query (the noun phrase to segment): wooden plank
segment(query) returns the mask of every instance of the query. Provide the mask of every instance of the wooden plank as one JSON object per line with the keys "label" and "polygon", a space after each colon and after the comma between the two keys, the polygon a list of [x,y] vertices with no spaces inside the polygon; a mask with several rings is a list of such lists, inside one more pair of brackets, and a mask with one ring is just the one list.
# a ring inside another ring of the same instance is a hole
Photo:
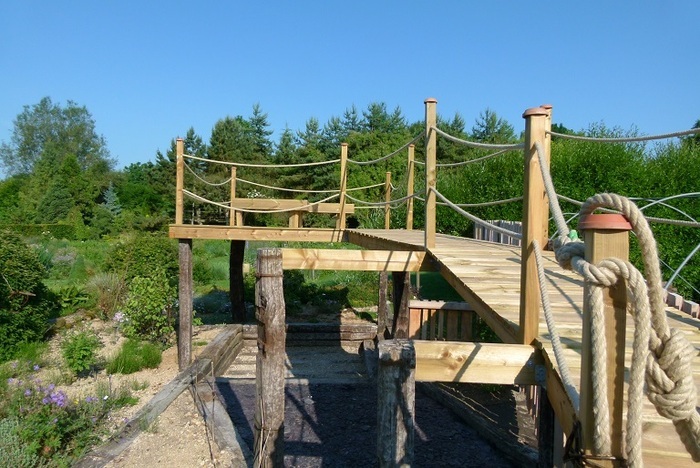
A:
{"label": "wooden plank", "polygon": [[535,364],[539,361],[532,346],[526,345],[513,345],[489,343],[475,343],[436,341],[414,341],[417,362],[416,367],[416,381],[443,382],[482,383],[513,385],[535,384]]}
{"label": "wooden plank", "polygon": [[284,228],[250,227],[208,226],[178,225],[171,225],[169,229],[169,237],[179,239],[203,239],[276,241],[323,242],[340,242],[344,240],[344,231],[339,231],[334,229]]}
{"label": "wooden plank", "polygon": [[414,308],[423,308],[437,310],[455,310],[459,311],[466,310],[472,310],[471,306],[467,302],[445,301],[421,300],[411,300],[409,306],[409,307]]}
{"label": "wooden plank", "polygon": [[425,252],[406,251],[354,250],[312,249],[298,249],[284,248],[282,252],[284,269],[323,270],[385,271],[430,271],[430,262],[424,262]]}

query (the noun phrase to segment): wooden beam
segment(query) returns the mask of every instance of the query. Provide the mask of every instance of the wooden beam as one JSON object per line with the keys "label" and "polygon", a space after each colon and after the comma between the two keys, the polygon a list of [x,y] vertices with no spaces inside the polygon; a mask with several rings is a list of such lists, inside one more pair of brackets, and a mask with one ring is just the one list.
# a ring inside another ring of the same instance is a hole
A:
{"label": "wooden beam", "polygon": [[193,282],[193,270],[192,239],[179,239],[178,243],[179,261],[179,287],[178,291],[179,309],[179,321],[177,338],[178,346],[178,355],[179,371],[190,365],[192,356],[192,328],[193,306],[193,295],[194,291]]}
{"label": "wooden beam", "polygon": [[340,231],[333,229],[284,228],[250,227],[208,226],[176,225],[171,225],[169,229],[169,237],[180,239],[207,239],[240,240],[287,241],[312,242],[343,242],[345,231]]}
{"label": "wooden beam", "polygon": [[345,213],[354,213],[355,209],[354,204],[344,204],[344,208],[338,203],[323,203],[312,205],[306,200],[284,199],[258,199],[236,198],[231,200],[231,207],[238,209],[261,210],[294,210],[288,213],[292,213],[296,211],[319,213],[336,214],[340,213],[342,208]]}
{"label": "wooden beam", "polygon": [[381,271],[408,271],[412,272],[429,269],[430,265],[423,262],[425,256],[424,252],[396,251],[370,250],[344,250],[322,249],[298,249],[284,248],[282,252],[284,269],[321,270]]}
{"label": "wooden beam", "polygon": [[416,367],[416,381],[476,383],[531,385],[535,383],[535,365],[541,361],[533,347],[529,345],[487,343],[474,343],[439,341],[414,341],[417,362]]}

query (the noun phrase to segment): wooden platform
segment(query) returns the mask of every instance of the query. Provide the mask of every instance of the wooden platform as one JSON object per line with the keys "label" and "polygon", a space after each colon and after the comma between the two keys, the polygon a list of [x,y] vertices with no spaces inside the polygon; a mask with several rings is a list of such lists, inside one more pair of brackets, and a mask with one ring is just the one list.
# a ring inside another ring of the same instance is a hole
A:
{"label": "wooden platform", "polygon": [[[519,326],[520,276],[520,248],[506,245],[442,235],[437,235],[434,248],[429,249],[421,259],[423,265],[420,270],[437,270],[506,343],[515,343]],[[305,230],[282,229],[179,226],[171,226],[170,236],[175,238],[259,240],[318,241],[350,242],[366,249],[392,251],[424,251],[424,235],[423,231],[397,230]],[[545,252],[549,292],[557,325],[571,372],[578,389],[580,380],[582,329],[582,281],[573,273],[561,269],[553,259],[553,253]],[[694,466],[673,427],[671,422],[659,416],[651,404],[647,402],[644,408],[644,430],[643,453],[646,466]],[[564,432],[569,432],[577,416],[562,387],[546,325],[542,316],[535,346],[541,350],[547,371],[547,389]],[[697,350],[693,362],[695,384],[700,389],[700,321],[670,307],[667,311],[671,327],[682,330]],[[633,329],[630,325],[627,332],[627,347],[626,360],[629,366]]]}

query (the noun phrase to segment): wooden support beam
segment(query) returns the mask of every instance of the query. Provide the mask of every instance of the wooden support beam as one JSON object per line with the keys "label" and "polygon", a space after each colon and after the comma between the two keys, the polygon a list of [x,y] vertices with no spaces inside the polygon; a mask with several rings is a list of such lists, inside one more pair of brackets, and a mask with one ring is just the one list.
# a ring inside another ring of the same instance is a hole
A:
{"label": "wooden support beam", "polygon": [[412,343],[408,340],[387,340],[379,342],[378,347],[379,354],[377,387],[378,391],[377,409],[378,413],[377,422],[377,446],[378,466],[382,468],[412,466],[414,459],[415,403],[415,380],[416,356]]}
{"label": "wooden support beam", "polygon": [[426,134],[425,165],[425,239],[424,243],[426,250],[435,247],[436,227],[436,194],[430,189],[436,189],[436,163],[437,141],[436,132],[430,129],[437,125],[437,100],[433,98],[429,98],[425,100],[425,130]]}
{"label": "wooden support beam", "polygon": [[183,191],[184,187],[184,141],[181,137],[176,140],[176,195],[175,218],[175,224],[179,225],[183,224],[184,216],[184,195]]}
{"label": "wooden support beam", "polygon": [[417,341],[413,342],[416,352],[416,381],[441,382],[484,383],[510,385],[535,385],[535,365],[541,363],[541,359],[532,346],[512,344],[456,342],[440,341]]}
{"label": "wooden support beam", "polygon": [[249,227],[207,226],[171,225],[169,229],[169,237],[179,239],[212,239],[235,240],[286,241],[315,242],[340,242],[345,240],[344,235],[346,231],[340,231],[333,229],[315,229],[301,228],[297,229],[283,228]]}
{"label": "wooden support beam", "polygon": [[346,216],[347,212],[346,207],[347,171],[348,143],[341,143],[340,180],[339,203],[338,202],[340,208],[338,218],[336,224],[336,228],[340,230],[345,229],[346,225]]}
{"label": "wooden support beam", "polygon": [[409,338],[409,312],[410,290],[410,275],[404,271],[399,272],[395,271],[392,274],[394,315],[393,324],[393,337],[403,339]]}
{"label": "wooden support beam", "polygon": [[179,239],[178,245],[179,255],[179,284],[178,295],[179,307],[178,344],[178,358],[179,370],[183,370],[190,365],[192,356],[192,337],[193,287],[193,272],[192,243],[192,239]]}
{"label": "wooden support beam", "polygon": [[384,225],[384,229],[389,230],[390,228],[390,214],[391,206],[390,208],[391,195],[392,191],[391,190],[391,172],[386,172],[385,177],[385,199],[384,214],[385,218]]}
{"label": "wooden support beam", "polygon": [[[411,197],[414,193],[415,161],[415,145],[411,144],[408,148],[408,156],[407,179],[407,196]],[[414,199],[410,197],[407,201],[407,207],[406,230],[413,230],[414,204]]]}
{"label": "wooden support beam", "polygon": [[431,264],[423,262],[425,256],[424,252],[398,251],[313,249],[298,249],[287,248],[281,249],[283,258],[283,269],[319,270],[381,271],[416,271],[429,269]]}
{"label": "wooden support beam", "polygon": [[377,318],[377,336],[380,341],[391,336],[393,332],[392,323],[389,316],[388,297],[388,271],[381,271],[379,274],[378,297]]}
{"label": "wooden support beam", "polygon": [[232,317],[233,323],[244,323],[246,320],[246,315],[244,291],[244,276],[243,269],[245,249],[246,242],[241,240],[231,240],[230,245],[229,270],[229,296],[231,307]]}
{"label": "wooden support beam", "polygon": [[230,192],[231,209],[229,211],[229,226],[242,225],[242,223],[237,223],[237,216],[239,212],[233,209],[234,201],[236,198],[237,171],[237,167],[232,166],[231,169]]}
{"label": "wooden support beam", "polygon": [[307,200],[285,199],[238,198],[231,200],[231,208],[254,210],[289,210],[288,213],[293,213],[293,211],[332,214],[338,214],[342,211],[347,214],[351,214],[355,212],[355,205],[346,203],[342,207],[340,203],[330,203],[310,204]]}
{"label": "wooden support beam", "polygon": [[256,360],[256,399],[254,421],[254,450],[255,466],[270,468],[284,466],[284,445],[285,361],[286,357],[285,306],[283,290],[283,279],[282,256],[279,249],[259,249],[256,268],[258,276],[256,283],[256,318],[258,322],[258,350]]}

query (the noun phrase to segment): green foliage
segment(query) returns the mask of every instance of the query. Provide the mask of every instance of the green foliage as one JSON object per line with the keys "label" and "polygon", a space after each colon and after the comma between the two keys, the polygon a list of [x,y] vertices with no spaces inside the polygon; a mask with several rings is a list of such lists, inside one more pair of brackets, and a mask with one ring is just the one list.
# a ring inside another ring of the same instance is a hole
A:
{"label": "green foliage", "polygon": [[63,340],[61,344],[62,355],[68,368],[75,374],[80,374],[91,370],[97,363],[97,350],[103,345],[95,333],[91,331],[83,330],[67,335]]}
{"label": "green foliage", "polygon": [[143,234],[128,237],[113,247],[107,262],[107,270],[120,273],[127,281],[139,277],[152,277],[157,274],[163,273],[169,282],[175,282],[178,274],[177,248],[174,242],[163,235],[149,234]]}
{"label": "green foliage", "polygon": [[98,316],[103,320],[111,320],[117,311],[123,304],[126,298],[127,288],[125,281],[121,276],[115,273],[98,273],[90,278],[86,285],[85,289],[91,296],[97,310]]}
{"label": "green foliage", "polygon": [[164,343],[169,341],[174,331],[173,325],[174,319],[174,305],[176,294],[175,288],[171,287],[168,282],[165,273],[161,270],[156,270],[148,277],[134,277],[129,287],[128,296],[124,309],[125,319],[123,330],[125,336],[136,339],[145,339],[153,342]]}
{"label": "green foliage", "polygon": [[70,285],[59,290],[58,295],[60,299],[61,309],[61,316],[69,315],[86,306],[91,298],[89,296],[84,289],[75,285]]}
{"label": "green foliage", "polygon": [[106,367],[107,372],[111,374],[119,373],[126,374],[130,374],[145,368],[157,368],[160,364],[162,360],[162,350],[156,345],[149,342],[142,342],[130,339],[123,344],[118,353],[113,359],[109,361]]}
{"label": "green foliage", "polygon": [[2,240],[0,244],[0,361],[12,357],[18,343],[40,341],[48,327],[48,320],[58,309],[58,304],[54,294],[49,291],[42,282],[46,272],[36,252],[27,246],[14,234],[5,231],[0,236]]}

